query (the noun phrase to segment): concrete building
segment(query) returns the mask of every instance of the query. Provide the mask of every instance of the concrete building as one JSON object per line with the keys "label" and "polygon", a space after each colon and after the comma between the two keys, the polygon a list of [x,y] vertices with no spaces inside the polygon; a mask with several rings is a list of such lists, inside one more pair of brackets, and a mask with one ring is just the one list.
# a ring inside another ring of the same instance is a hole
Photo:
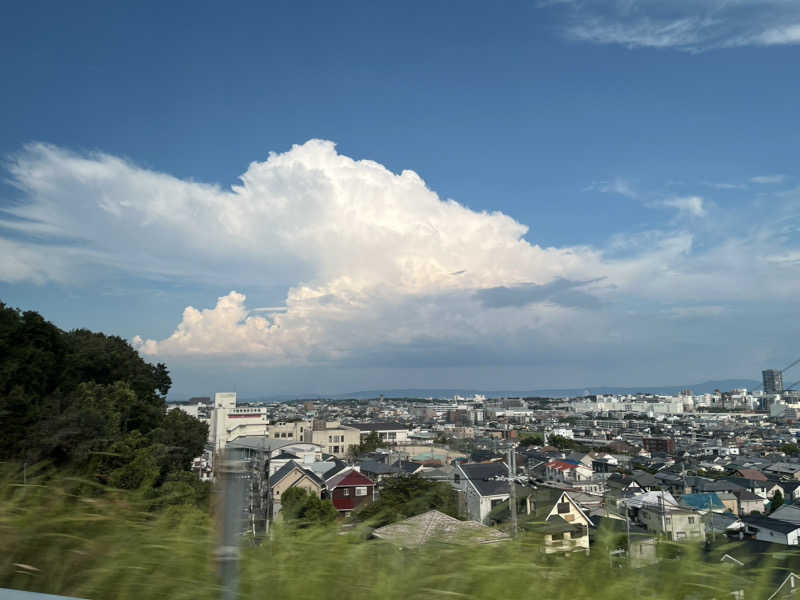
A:
{"label": "concrete building", "polygon": [[262,435],[268,422],[266,408],[262,407],[237,406],[236,392],[215,393],[210,426],[209,430],[210,440],[216,450],[222,450],[230,441],[239,437],[253,435]]}
{"label": "concrete building", "polygon": [[769,369],[762,371],[762,378],[763,390],[765,394],[780,394],[784,391],[783,375],[780,370]]}
{"label": "concrete building", "polygon": [[650,452],[656,452],[670,454],[675,454],[675,444],[673,439],[668,437],[650,437],[642,439],[642,444],[645,449]]}
{"label": "concrete building", "polygon": [[400,444],[409,442],[408,435],[409,431],[407,426],[401,423],[387,422],[379,422],[375,423],[352,423],[348,425],[359,430],[361,439],[365,438],[372,433],[376,433],[381,441],[388,444]]}
{"label": "concrete building", "polygon": [[311,429],[305,429],[305,441],[320,445],[327,453],[339,458],[345,458],[349,450],[352,446],[359,446],[361,439],[361,434],[359,430],[354,427],[344,426],[338,421],[329,421],[315,420]]}

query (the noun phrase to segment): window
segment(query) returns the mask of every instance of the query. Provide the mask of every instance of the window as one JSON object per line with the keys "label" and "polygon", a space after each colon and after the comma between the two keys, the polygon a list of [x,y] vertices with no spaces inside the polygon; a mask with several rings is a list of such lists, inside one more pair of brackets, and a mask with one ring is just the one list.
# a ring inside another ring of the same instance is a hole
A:
{"label": "window", "polygon": [[363,486],[364,487],[356,487],[355,490],[355,495],[358,496],[366,496],[367,494],[367,487]]}
{"label": "window", "polygon": [[694,524],[695,520],[696,519],[692,516],[688,517],[688,523],[690,524]]}
{"label": "window", "polygon": [[569,513],[570,511],[570,506],[569,502],[563,502],[558,504],[558,513],[560,514]]}
{"label": "window", "polygon": [[343,496],[350,496],[350,489],[348,488],[344,488],[343,491]]}

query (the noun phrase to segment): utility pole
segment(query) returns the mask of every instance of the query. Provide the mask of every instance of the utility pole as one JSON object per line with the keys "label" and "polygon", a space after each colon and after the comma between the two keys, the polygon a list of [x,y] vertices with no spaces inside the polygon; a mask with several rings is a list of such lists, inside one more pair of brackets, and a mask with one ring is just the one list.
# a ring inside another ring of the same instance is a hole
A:
{"label": "utility pole", "polygon": [[516,472],[515,461],[515,454],[514,445],[512,441],[509,450],[509,457],[508,459],[510,495],[509,503],[510,507],[512,532],[512,537],[516,537],[518,524],[517,523],[517,511],[515,481]]}
{"label": "utility pole", "polygon": [[242,516],[247,480],[247,476],[243,467],[242,452],[227,450],[224,454],[220,454],[218,473],[223,496],[221,522],[222,520],[222,533],[217,555],[220,566],[223,600],[235,600],[238,594],[238,569],[239,547],[243,523]]}
{"label": "utility pole", "polygon": [[712,537],[712,542],[716,541],[715,540],[715,533],[713,521],[712,498],[709,494],[709,520]]}
{"label": "utility pole", "polygon": [[626,554],[628,561],[629,566],[632,560],[631,553],[631,541],[630,524],[630,520],[627,505],[625,505],[625,513],[626,529],[627,545]]}

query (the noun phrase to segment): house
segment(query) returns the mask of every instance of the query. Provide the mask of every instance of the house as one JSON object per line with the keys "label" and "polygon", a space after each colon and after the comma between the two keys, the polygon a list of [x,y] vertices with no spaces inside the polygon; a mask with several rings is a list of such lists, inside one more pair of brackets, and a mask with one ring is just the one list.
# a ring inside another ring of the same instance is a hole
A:
{"label": "house", "polygon": [[511,538],[508,534],[474,521],[461,521],[436,510],[432,510],[421,514],[374,530],[371,534],[376,538],[385,540],[403,548],[415,548],[434,541],[444,542],[450,544],[490,544],[507,541]]}
{"label": "house", "polygon": [[[734,484],[744,489],[749,491],[755,495],[765,499],[767,498],[767,490],[769,485],[769,481],[764,481],[748,479],[737,477],[726,477],[723,481]],[[735,489],[733,490],[735,494]]]}
{"label": "house", "polygon": [[705,540],[705,528],[700,514],[693,510],[681,506],[669,492],[649,492],[623,501],[623,504],[630,510],[636,520],[646,527],[648,531],[663,535],[673,541],[696,540]]}
{"label": "house", "polygon": [[767,476],[761,472],[755,469],[741,468],[735,471],[734,475],[742,478],[754,480],[767,481]]}
{"label": "house", "polygon": [[751,515],[755,513],[763,513],[767,502],[764,498],[758,496],[746,490],[739,490],[733,492],[737,499],[739,511],[738,513],[740,516]]}
{"label": "house", "polygon": [[620,465],[618,458],[610,454],[604,453],[593,453],[590,465],[595,473],[614,473]]}
{"label": "house", "polygon": [[660,483],[651,473],[641,470],[635,470],[631,473],[633,478],[644,491],[655,491],[659,489]]}
{"label": "house", "polygon": [[768,466],[763,470],[767,473],[796,480],[800,480],[800,464],[794,464],[779,462]]}
{"label": "house", "polygon": [[422,464],[418,462],[402,460],[394,464],[399,467],[401,474],[406,475],[411,475],[420,474],[424,468]]}
{"label": "house", "polygon": [[591,519],[567,492],[551,488],[538,488],[531,491],[529,498],[532,516],[528,518],[524,524],[526,530],[540,534],[542,538],[542,551],[546,553],[568,552],[581,551],[588,553],[590,545],[589,538],[589,528],[593,526]]}
{"label": "house", "polygon": [[778,508],[772,513],[769,515],[771,518],[800,525],[800,507],[792,505],[783,505]]}
{"label": "house", "polygon": [[667,489],[671,493],[676,494],[691,493],[691,487],[687,487],[687,478],[680,474],[669,471],[658,471],[654,477],[659,483],[660,486]]}
{"label": "house", "polygon": [[341,472],[326,480],[327,496],[332,502],[337,511],[344,516],[349,516],[354,510],[363,505],[372,503],[375,499],[375,483],[365,475],[354,469],[350,468]]}
{"label": "house", "polygon": [[374,460],[363,460],[359,462],[360,471],[371,479],[376,482],[380,482],[387,478],[398,476],[401,472],[400,466],[395,465],[391,465]]}
{"label": "house", "polygon": [[744,523],[734,514],[728,512],[720,513],[716,513],[712,512],[710,516],[706,519],[706,527],[707,533],[716,534],[722,534],[727,536],[731,536],[735,535],[744,529]]}
{"label": "house", "polygon": [[[635,525],[631,526],[622,518],[598,516],[592,516],[591,519],[594,526],[589,532],[592,549],[599,544],[606,546],[612,557],[623,558],[629,558],[631,567],[638,568],[658,562],[657,549],[657,537],[643,528]],[[630,549],[630,557],[625,556]]]}
{"label": "house", "polygon": [[290,460],[269,477],[269,491],[273,517],[279,513],[281,508],[281,498],[286,491],[291,488],[299,488],[304,489],[316,496],[320,497],[325,485],[323,481],[313,472],[302,467],[294,461]]}
{"label": "house", "polygon": [[607,494],[610,498],[617,499],[624,497],[628,497],[642,493],[645,491],[632,476],[615,473],[610,476],[605,482]]}
{"label": "house", "polygon": [[565,458],[565,460],[578,463],[591,468],[593,461],[593,456],[591,453],[577,452],[570,452]]}
{"label": "house", "polygon": [[710,511],[723,512],[727,509],[716,493],[697,493],[695,494],[686,494],[680,498],[680,504],[685,507],[695,510],[702,514],[704,514]]}
{"label": "house", "polygon": [[716,495],[720,500],[723,504],[725,508],[724,510],[738,516],[739,512],[738,499],[733,493],[727,492],[717,492]]}
{"label": "house", "polygon": [[764,516],[748,516],[741,518],[745,524],[747,533],[754,536],[756,540],[761,541],[786,545],[797,545],[800,538],[800,524],[792,523]]}
{"label": "house", "polygon": [[784,483],[781,481],[769,480],[765,482],[766,488],[766,496],[768,499],[772,499],[778,491],[785,499]]}
{"label": "house", "polygon": [[572,483],[591,480],[593,476],[593,472],[591,467],[580,462],[564,459],[562,460],[554,460],[547,463],[545,471],[547,479],[567,483]]}
{"label": "house", "polygon": [[781,485],[783,489],[784,501],[790,503],[800,499],[800,481],[782,481]]}
{"label": "house", "polygon": [[491,510],[509,498],[509,488],[507,480],[509,474],[509,470],[506,464],[501,462],[491,463],[458,463],[454,477],[454,483],[461,493],[469,519],[480,523],[484,523]]}

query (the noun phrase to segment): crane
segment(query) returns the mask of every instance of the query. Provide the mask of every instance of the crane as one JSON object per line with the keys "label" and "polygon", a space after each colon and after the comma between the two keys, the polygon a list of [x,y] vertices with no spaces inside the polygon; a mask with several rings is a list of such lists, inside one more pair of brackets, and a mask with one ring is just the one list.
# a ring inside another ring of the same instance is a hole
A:
{"label": "crane", "polygon": [[[781,373],[785,373],[785,372],[798,364],[800,364],[800,357],[789,364],[788,366],[781,370]],[[796,383],[792,385],[795,385],[800,382],[796,382]]]}
{"label": "crane", "polygon": [[780,370],[767,370],[762,372],[762,375],[764,383],[764,392],[780,393],[786,390],[790,390],[795,386],[800,384],[800,381],[792,383],[790,386],[784,387],[783,382],[783,377],[785,373],[800,363],[800,357],[799,357]]}
{"label": "crane", "polygon": [[792,383],[784,388],[784,391],[792,391],[794,390],[796,386],[800,385],[800,380],[799,380]]}

